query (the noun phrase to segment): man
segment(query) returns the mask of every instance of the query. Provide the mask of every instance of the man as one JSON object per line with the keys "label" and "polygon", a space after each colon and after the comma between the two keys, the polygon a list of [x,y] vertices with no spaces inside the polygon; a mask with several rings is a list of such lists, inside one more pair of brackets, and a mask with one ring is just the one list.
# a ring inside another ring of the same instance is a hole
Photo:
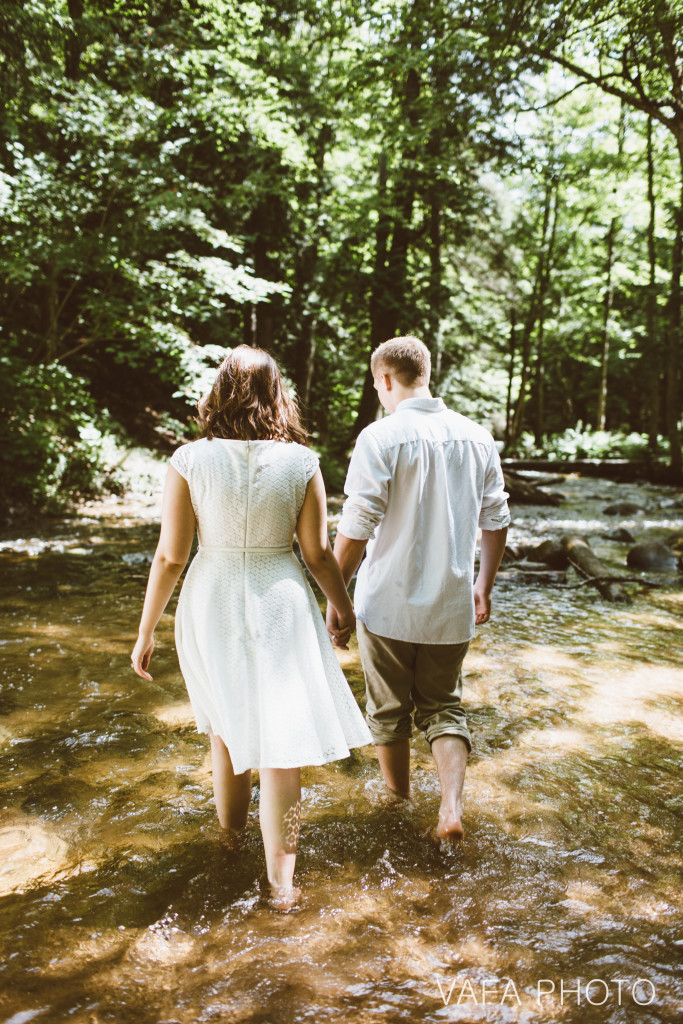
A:
{"label": "man", "polygon": [[[368,548],[358,575],[355,594],[359,648],[366,681],[367,717],[386,786],[397,798],[410,798],[409,751],[413,711],[415,725],[425,733],[437,765],[442,796],[436,831],[438,839],[462,839],[462,789],[471,741],[461,701],[461,666],[476,625],[489,620],[492,588],[505,547],[509,515],[500,460],[491,434],[430,395],[430,352],[419,339],[409,336],[384,341],[371,355],[371,368],[378,397],[388,416],[369,425],[359,434],[344,487],[347,495],[334,548],[347,586]],[[473,585],[475,547],[478,528],[482,530],[480,570]],[[337,629],[333,610],[328,610],[328,629]]]}

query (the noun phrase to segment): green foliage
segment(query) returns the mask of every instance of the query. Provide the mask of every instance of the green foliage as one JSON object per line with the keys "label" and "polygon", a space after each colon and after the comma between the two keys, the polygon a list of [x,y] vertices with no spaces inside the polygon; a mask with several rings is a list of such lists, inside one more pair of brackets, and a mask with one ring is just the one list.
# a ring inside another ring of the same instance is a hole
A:
{"label": "green foliage", "polygon": [[26,367],[21,359],[2,356],[0,360],[0,422],[0,467],[2,479],[12,483],[3,492],[0,512],[5,514],[12,505],[25,506],[38,505],[56,511],[70,499],[90,494],[104,486],[102,454],[103,418],[99,415],[83,381],[73,376],[66,368],[59,366]]}
{"label": "green foliage", "polygon": [[[650,453],[648,435],[636,433],[624,434],[617,431],[594,431],[580,423],[576,427],[567,429],[562,433],[549,438],[541,448],[536,446],[533,435],[525,432],[509,454],[524,458],[533,458],[540,457],[559,460],[606,459],[614,458],[635,460],[648,458]],[[666,452],[666,444],[660,436],[659,441],[661,451]]]}
{"label": "green foliage", "polygon": [[[605,391],[607,429],[627,434],[662,428],[672,349],[668,298],[681,177],[665,53],[680,49],[679,7],[666,0],[644,7],[631,0],[560,5],[544,2],[460,5],[433,0],[244,2],[240,0],[7,1],[0,12],[0,340],[13,433],[3,456],[5,499],[40,503],[84,490],[98,480],[98,444],[85,435],[115,423],[153,439],[160,420],[185,424],[226,348],[244,341],[271,349],[293,382],[336,490],[354,434],[377,410],[365,376],[371,348],[392,333],[419,333],[433,349],[436,390],[455,407],[486,422],[513,441],[532,428],[537,441],[598,420],[599,394]],[[645,111],[655,117],[655,304],[650,308]],[[608,289],[607,238],[615,231]]]}

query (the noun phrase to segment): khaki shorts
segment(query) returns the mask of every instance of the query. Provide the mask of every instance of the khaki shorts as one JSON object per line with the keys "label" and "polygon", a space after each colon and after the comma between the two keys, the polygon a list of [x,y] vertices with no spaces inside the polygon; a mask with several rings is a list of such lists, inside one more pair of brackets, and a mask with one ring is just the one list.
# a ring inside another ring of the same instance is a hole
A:
{"label": "khaki shorts", "polygon": [[418,644],[382,637],[371,633],[359,619],[357,623],[357,637],[366,684],[368,726],[376,744],[390,744],[412,735],[412,713],[415,726],[424,732],[429,744],[440,735],[459,735],[471,751],[471,739],[461,703],[462,687],[461,669],[470,641],[459,644]]}

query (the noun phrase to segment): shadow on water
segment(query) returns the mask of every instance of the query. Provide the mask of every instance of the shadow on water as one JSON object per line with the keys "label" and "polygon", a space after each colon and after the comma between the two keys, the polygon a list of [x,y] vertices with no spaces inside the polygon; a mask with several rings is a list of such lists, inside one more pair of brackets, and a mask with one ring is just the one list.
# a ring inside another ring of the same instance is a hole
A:
{"label": "shadow on water", "polygon": [[[129,657],[156,531],[147,512],[97,507],[26,542],[15,538],[0,554],[0,594],[3,622],[0,710],[0,934],[2,938],[0,1024],[37,1022],[254,1022],[355,1021],[670,1022],[681,1020],[683,933],[680,890],[683,838],[680,763],[683,746],[683,602],[676,585],[638,594],[632,608],[607,607],[585,588],[572,591],[500,582],[492,624],[479,632],[466,661],[466,697],[475,744],[466,781],[466,841],[456,850],[440,849],[430,839],[439,804],[438,780],[427,744],[416,735],[412,748],[414,807],[384,807],[374,752],[369,747],[334,765],[303,769],[303,814],[297,876],[305,894],[296,913],[278,916],[268,908],[258,816],[258,774],[244,846],[231,850],[215,819],[207,738],[197,735],[173,648],[172,607],[161,621],[152,684],[130,674]],[[567,482],[569,502],[559,510],[525,511],[516,527],[522,540],[565,527],[559,517],[595,524],[606,496],[594,495],[598,482]],[[340,657],[355,694],[362,703],[362,676],[355,648]]]}

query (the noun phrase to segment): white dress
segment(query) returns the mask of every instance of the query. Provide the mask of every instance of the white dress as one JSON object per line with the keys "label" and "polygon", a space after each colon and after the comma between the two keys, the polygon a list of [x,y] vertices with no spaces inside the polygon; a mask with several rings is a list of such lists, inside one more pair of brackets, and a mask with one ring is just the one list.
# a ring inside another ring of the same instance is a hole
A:
{"label": "white dress", "polygon": [[225,740],[236,774],[251,768],[268,767],[284,768],[320,764],[348,756],[350,748],[372,742],[367,726],[338,663],[315,598],[291,545],[308,483],[318,467],[318,457],[303,445],[278,441],[245,441],[214,438],[187,443],[174,452],[170,463],[187,480],[198,526],[199,549],[185,577],[176,612],[176,647],[199,733],[211,731]]}

